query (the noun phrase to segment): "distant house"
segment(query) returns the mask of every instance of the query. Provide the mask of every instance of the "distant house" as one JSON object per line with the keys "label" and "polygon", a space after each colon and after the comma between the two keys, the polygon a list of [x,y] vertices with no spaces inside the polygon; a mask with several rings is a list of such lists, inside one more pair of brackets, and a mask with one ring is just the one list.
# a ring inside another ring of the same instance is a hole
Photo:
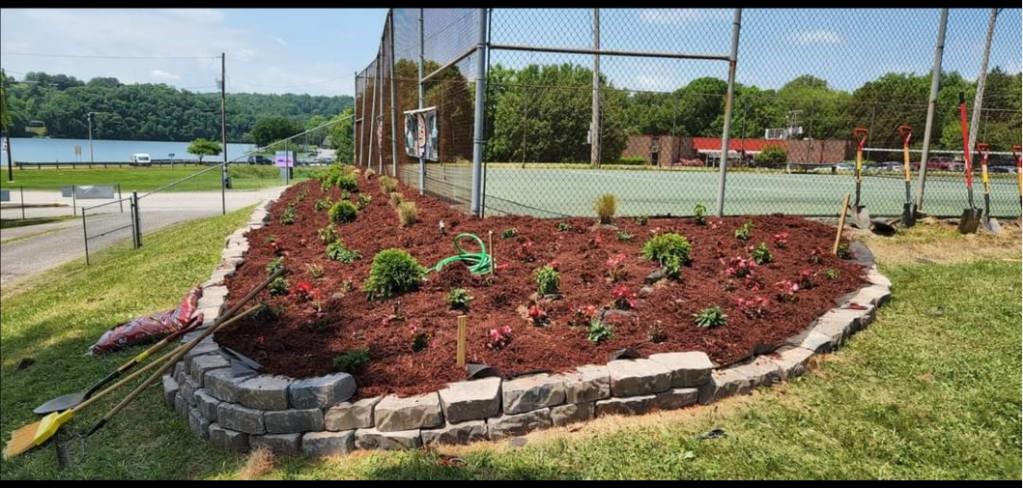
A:
{"label": "distant house", "polygon": [[[721,151],[721,139],[716,137],[686,137],[666,135],[630,135],[623,156],[635,157],[640,156],[646,158],[650,164],[661,166],[690,165],[691,160],[700,160],[706,165],[714,165],[719,160]],[[752,138],[734,138],[729,140],[728,159],[739,164],[747,164],[767,146],[779,146],[785,149],[788,155],[787,163],[831,165],[851,158],[854,148],[848,140],[796,140]],[[653,161],[655,143],[657,147],[657,161]]]}

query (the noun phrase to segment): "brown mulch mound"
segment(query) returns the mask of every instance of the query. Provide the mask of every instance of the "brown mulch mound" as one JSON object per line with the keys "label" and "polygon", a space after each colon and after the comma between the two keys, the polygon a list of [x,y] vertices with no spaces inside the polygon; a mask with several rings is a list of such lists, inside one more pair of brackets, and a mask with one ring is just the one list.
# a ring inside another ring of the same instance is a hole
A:
{"label": "brown mulch mound", "polygon": [[[356,375],[359,398],[392,392],[403,396],[436,390],[466,375],[455,363],[458,311],[449,310],[445,295],[454,287],[467,288],[473,297],[468,313],[467,361],[487,364],[507,376],[538,370],[562,372],[587,363],[604,364],[613,351],[631,347],[643,356],[660,352],[700,350],[722,365],[745,359],[756,350],[777,346],[836,304],[838,298],[863,286],[863,267],[831,255],[834,227],[792,216],[708,217],[706,226],[681,218],[652,218],[644,225],[630,218],[616,218],[613,226],[595,226],[591,218],[545,219],[526,217],[467,217],[443,202],[401,185],[399,189],[418,206],[418,222],[407,228],[400,228],[396,212],[378,188],[377,178],[359,177],[360,191],[374,197],[354,222],[337,226],[344,244],[363,255],[351,265],[329,260],[316,231],[328,224],[327,211],[313,208],[318,198],[339,199],[337,187],[324,193],[316,180],[291,186],[270,208],[271,222],[247,235],[250,245],[245,261],[227,281],[231,304],[266,277],[265,265],[276,256],[270,236],[282,250],[292,290],[287,295],[270,296],[265,290],[259,298],[279,310],[277,316],[246,319],[232,329],[216,334],[216,340],[260,362],[266,372],[300,378],[331,373],[335,356],[349,349],[369,347],[371,362]],[[472,275],[459,262],[428,276],[420,290],[387,300],[370,301],[361,289],[374,255],[385,248],[403,248],[427,267],[456,253],[451,240],[458,232],[471,232],[486,240],[492,230],[497,274],[480,278]],[[588,341],[586,325],[570,325],[576,307],[611,307],[614,284],[607,282],[608,257],[624,253],[627,275],[619,282],[638,295],[633,310],[609,312],[604,320],[613,326],[613,338],[599,345]],[[658,267],[640,256],[643,244],[654,232],[681,232],[692,244],[692,265],[683,268],[681,281],[663,281],[641,292],[645,277]],[[545,327],[534,326],[524,313],[536,291],[533,270],[554,260],[561,276],[560,298],[539,300],[550,321]],[[763,288],[752,291],[744,281],[723,274],[731,257],[749,257],[748,245],[766,242],[775,260],[752,271]],[[812,288],[798,290],[795,303],[778,299],[777,281],[797,281],[802,270],[812,272]],[[727,325],[710,329],[697,328],[692,314],[717,304],[727,315]],[[513,341],[501,351],[486,348],[488,330],[507,325],[513,330]],[[736,300],[766,297],[766,316],[754,318],[745,315]],[[427,349],[413,353],[413,324],[430,335]],[[747,220],[755,225],[747,244],[734,238],[734,230]],[[312,302],[299,299],[295,286],[304,280],[311,284],[316,297]],[[290,202],[298,207],[293,225],[280,224],[279,217]],[[788,232],[786,247],[774,245],[774,234]],[[649,335],[654,327],[663,333],[663,342],[653,343]],[[323,277],[313,278],[309,264],[322,266]],[[502,230],[517,228],[517,237],[502,239]],[[635,236],[630,242],[617,239],[619,230]],[[558,223],[569,222],[573,230],[559,232]],[[838,271],[837,278],[824,276],[828,268]],[[448,230],[443,235],[437,225],[441,219]],[[387,320],[397,310],[403,320]],[[821,260],[811,264],[815,249]]]}

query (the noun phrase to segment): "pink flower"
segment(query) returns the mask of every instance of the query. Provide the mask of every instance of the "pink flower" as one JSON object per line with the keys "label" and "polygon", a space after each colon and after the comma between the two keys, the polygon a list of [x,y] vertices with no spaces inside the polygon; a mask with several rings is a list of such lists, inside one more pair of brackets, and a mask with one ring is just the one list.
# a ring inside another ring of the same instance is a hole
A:
{"label": "pink flower", "polygon": [[635,308],[636,302],[635,300],[636,296],[635,292],[630,291],[624,283],[616,286],[612,291],[615,306],[621,309],[630,309]]}

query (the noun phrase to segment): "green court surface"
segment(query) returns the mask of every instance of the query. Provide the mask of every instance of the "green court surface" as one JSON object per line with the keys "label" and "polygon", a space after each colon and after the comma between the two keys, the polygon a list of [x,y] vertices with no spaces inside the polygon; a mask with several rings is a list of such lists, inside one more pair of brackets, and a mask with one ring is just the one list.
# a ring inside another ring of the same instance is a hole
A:
{"label": "green court surface", "polygon": [[[695,204],[702,203],[713,213],[716,203],[718,172],[713,169],[663,170],[560,168],[545,165],[541,168],[522,168],[517,165],[495,165],[485,170],[485,214],[527,214],[549,217],[564,215],[583,216],[592,215],[593,202],[601,193],[612,193],[618,197],[618,215],[690,215]],[[779,213],[815,216],[838,215],[845,193],[854,193],[855,181],[852,173],[793,173],[762,171],[729,171],[726,181],[725,215]],[[905,197],[905,185],[898,172],[882,176],[863,176],[861,202],[872,216],[897,216],[901,214]],[[936,216],[959,216],[968,205],[966,186],[961,175],[939,174],[927,177],[923,211]],[[470,169],[467,165],[428,164],[426,186],[428,191],[464,204],[469,201]],[[1021,208],[1015,175],[1001,174],[991,178],[991,214],[1000,217],[1019,217]],[[417,165],[406,165],[401,168],[402,180],[414,187],[418,181]],[[983,209],[982,189],[979,177],[974,180],[975,204]],[[916,199],[916,178],[915,174],[911,190]]]}

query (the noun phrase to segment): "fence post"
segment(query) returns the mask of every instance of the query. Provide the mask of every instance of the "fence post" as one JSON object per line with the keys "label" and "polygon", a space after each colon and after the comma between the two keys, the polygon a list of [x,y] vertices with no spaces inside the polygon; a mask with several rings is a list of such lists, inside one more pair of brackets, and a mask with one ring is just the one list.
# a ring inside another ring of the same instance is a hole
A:
{"label": "fence post", "polygon": [[135,222],[135,215],[136,211],[134,198],[131,198],[129,202],[129,208],[130,212],[129,215],[131,228],[132,246],[134,250],[138,248],[137,234]]}
{"label": "fence post", "polygon": [[87,226],[86,221],[86,212],[83,208],[82,218],[83,232],[83,239],[85,252],[85,256],[86,264],[89,265],[90,263],[89,257],[88,242]]}
{"label": "fence post", "polygon": [[978,80],[970,126],[969,137],[969,149],[972,153],[975,147],[979,129],[979,125],[987,76],[989,56],[997,16],[1000,9],[996,8],[991,8],[985,44],[981,64],[981,68]]}
{"label": "fence post", "polygon": [[120,184],[118,182],[117,187],[117,189],[119,202],[120,212],[123,213],[123,198],[122,196]]}
{"label": "fence post", "polygon": [[[417,82],[418,94],[418,109],[424,109],[424,86],[423,79],[425,75],[424,70],[424,8],[419,8],[419,46],[418,69],[418,78]],[[419,160],[419,189],[420,195],[425,195],[425,178],[426,174],[425,159],[421,154]]]}
{"label": "fence post", "polygon": [[77,186],[76,185],[72,185],[72,189],[73,209],[73,216],[77,215],[76,202],[76,195],[77,191],[76,190]]}
{"label": "fence post", "polygon": [[924,134],[917,187],[916,207],[918,212],[922,211],[923,207],[927,165],[929,154],[934,115],[940,80],[944,42],[948,15],[948,7],[940,10],[939,24],[934,59]]}
{"label": "fence post", "polygon": [[395,63],[394,40],[394,11],[392,7],[389,12],[388,27],[389,27],[390,55],[389,71],[390,77],[391,124],[392,168],[392,176],[397,178],[398,165],[397,160],[397,145],[396,120],[398,113],[396,99],[397,90],[396,92],[395,72],[394,67]]}
{"label": "fence post", "polygon": [[730,136],[731,117],[739,37],[742,8],[736,8],[734,15],[731,48],[729,63],[726,99],[723,126],[721,155],[719,165],[719,179],[717,201],[717,216],[724,217],[724,206],[726,174]]}
{"label": "fence post", "polygon": [[487,20],[488,9],[482,8],[478,10],[479,20],[479,38],[476,51],[477,60],[476,73],[474,128],[474,143],[473,154],[470,208],[472,215],[482,216],[481,201],[481,172],[485,134],[483,130],[484,120],[484,102],[486,82],[487,29],[488,25]]}
{"label": "fence post", "polygon": [[[600,116],[601,96],[599,84],[600,70],[600,55],[595,53],[593,61],[591,108],[590,141],[591,145],[591,166],[596,167],[600,164],[601,146],[601,120]],[[600,51],[600,37],[599,8],[594,8],[592,12],[592,22],[593,50]]]}
{"label": "fence post", "polygon": [[137,192],[133,192],[133,196],[135,212],[133,216],[133,219],[136,237],[136,248],[140,248],[142,244],[141,237],[140,214],[139,198]]}
{"label": "fence post", "polygon": [[21,210],[22,220],[26,220],[25,210],[24,191],[24,187],[19,187],[21,206]]}

